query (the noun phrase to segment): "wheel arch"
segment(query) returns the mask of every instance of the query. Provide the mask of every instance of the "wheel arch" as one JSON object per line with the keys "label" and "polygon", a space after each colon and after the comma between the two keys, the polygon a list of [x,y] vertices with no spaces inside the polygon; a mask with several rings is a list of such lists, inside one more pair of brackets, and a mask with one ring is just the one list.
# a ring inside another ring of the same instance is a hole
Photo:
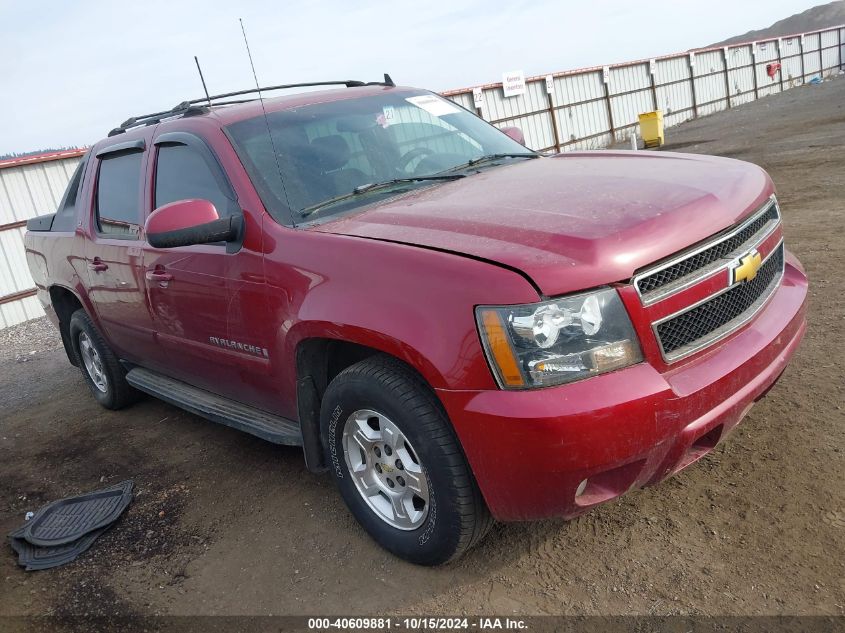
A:
{"label": "wheel arch", "polygon": [[[302,338],[295,347],[297,411],[302,432],[307,467],[314,472],[322,472],[326,470],[320,424],[320,406],[326,389],[334,377],[348,367],[367,358],[377,355],[390,356],[418,375],[434,391],[434,385],[444,384],[444,377],[415,350],[395,341],[393,345],[376,346],[358,341],[331,337],[325,335]],[[382,334],[381,339],[386,340]]]}
{"label": "wheel arch", "polygon": [[70,320],[73,313],[80,309],[86,309],[79,297],[71,290],[66,287],[58,285],[54,285],[49,288],[50,301],[52,309],[58,322],[58,326],[64,349],[70,363],[75,366],[78,365],[75,352],[70,338],[69,327]]}

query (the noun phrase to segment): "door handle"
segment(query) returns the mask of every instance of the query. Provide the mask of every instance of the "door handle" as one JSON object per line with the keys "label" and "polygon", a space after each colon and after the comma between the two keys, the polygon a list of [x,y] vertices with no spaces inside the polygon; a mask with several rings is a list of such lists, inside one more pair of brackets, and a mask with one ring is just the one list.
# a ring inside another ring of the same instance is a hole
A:
{"label": "door handle", "polygon": [[108,270],[108,265],[103,262],[99,257],[94,257],[92,261],[88,264],[88,268],[95,272],[102,272]]}
{"label": "door handle", "polygon": [[155,269],[146,271],[145,276],[148,281],[161,282],[170,282],[173,278],[173,274],[168,273],[161,269]]}

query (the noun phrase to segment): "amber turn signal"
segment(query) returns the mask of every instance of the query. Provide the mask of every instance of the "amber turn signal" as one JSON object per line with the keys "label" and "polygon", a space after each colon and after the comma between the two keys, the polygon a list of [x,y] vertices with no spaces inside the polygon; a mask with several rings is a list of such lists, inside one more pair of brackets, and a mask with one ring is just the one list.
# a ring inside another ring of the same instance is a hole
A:
{"label": "amber turn signal", "polygon": [[510,387],[517,387],[524,386],[524,380],[520,371],[507,334],[501,320],[501,316],[494,310],[483,310],[481,314],[481,320],[487,345],[504,384]]}

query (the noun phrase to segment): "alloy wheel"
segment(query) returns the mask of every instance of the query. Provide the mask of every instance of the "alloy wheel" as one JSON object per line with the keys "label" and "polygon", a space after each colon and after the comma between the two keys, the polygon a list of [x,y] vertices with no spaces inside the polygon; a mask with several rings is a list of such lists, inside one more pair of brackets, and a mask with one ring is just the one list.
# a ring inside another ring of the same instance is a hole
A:
{"label": "alloy wheel", "polygon": [[390,525],[401,530],[412,530],[418,528],[427,518],[429,507],[429,489],[425,473],[417,453],[401,430],[386,416],[373,410],[363,409],[352,413],[345,422],[342,443],[348,471],[360,495],[377,516]]}
{"label": "alloy wheel", "polygon": [[80,354],[84,365],[88,375],[97,389],[104,393],[108,391],[108,380],[99,353],[93,345],[89,337],[85,332],[81,332],[78,338]]}

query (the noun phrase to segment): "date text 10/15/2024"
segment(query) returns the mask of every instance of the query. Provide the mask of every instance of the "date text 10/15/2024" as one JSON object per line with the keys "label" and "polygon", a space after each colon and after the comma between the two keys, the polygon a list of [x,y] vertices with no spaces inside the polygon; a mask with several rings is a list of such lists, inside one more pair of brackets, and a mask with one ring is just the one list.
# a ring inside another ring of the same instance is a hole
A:
{"label": "date text 10/15/2024", "polygon": [[521,630],[528,629],[525,621],[519,618],[485,617],[470,618],[460,617],[453,618],[443,617],[401,617],[397,618],[381,617],[362,617],[342,618],[308,618],[308,629],[314,631],[343,630],[368,630],[372,631],[407,630]]}

